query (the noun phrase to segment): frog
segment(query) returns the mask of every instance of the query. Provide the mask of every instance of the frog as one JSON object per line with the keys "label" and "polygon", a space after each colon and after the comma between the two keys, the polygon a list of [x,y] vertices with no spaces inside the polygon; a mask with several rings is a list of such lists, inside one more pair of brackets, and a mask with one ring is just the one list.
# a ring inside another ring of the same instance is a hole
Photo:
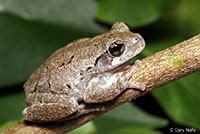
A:
{"label": "frog", "polygon": [[[125,23],[121,22],[115,22],[109,31],[91,38],[84,38],[76,40],[57,50],[35,71],[25,83],[24,87],[26,99],[25,99],[27,106],[22,113],[26,121],[39,122],[48,122],[72,119],[92,112],[105,111],[104,103],[111,101],[119,96],[124,91],[127,89],[132,89],[141,91],[145,91],[145,84],[141,83],[136,83],[129,81],[132,75],[141,67],[142,63],[140,60],[136,60],[133,65],[129,64],[130,60],[143,51],[145,47],[145,42],[142,36],[138,33],[133,33]],[[128,73],[123,72],[129,69]]]}

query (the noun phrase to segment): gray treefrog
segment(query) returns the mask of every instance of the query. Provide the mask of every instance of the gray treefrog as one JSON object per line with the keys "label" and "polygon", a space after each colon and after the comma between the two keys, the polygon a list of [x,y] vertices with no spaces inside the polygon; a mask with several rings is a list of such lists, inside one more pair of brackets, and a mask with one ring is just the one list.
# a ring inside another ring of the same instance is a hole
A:
{"label": "gray treefrog", "polygon": [[141,65],[141,61],[137,60],[126,75],[122,75],[124,71],[128,69],[131,65],[129,63],[131,59],[142,51],[145,46],[145,42],[141,35],[130,31],[127,25],[122,22],[116,22],[109,31],[101,35],[96,36],[92,38],[84,38],[75,41],[54,52],[31,76],[24,85],[24,87],[26,94],[26,102],[28,107],[23,110],[23,115],[26,120],[36,122],[45,122],[70,119],[94,111],[104,110],[104,107],[99,107],[95,104],[106,102],[112,100],[127,88],[135,88],[144,91],[145,89],[145,85],[141,83],[137,83],[129,82],[128,80]]}

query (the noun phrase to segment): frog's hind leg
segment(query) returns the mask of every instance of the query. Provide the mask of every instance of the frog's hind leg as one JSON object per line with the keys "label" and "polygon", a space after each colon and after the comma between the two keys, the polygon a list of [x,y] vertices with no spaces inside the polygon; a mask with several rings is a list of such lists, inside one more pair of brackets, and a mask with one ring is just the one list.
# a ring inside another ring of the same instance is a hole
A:
{"label": "frog's hind leg", "polygon": [[34,93],[27,96],[27,105],[28,103],[29,107],[25,108],[23,112],[23,117],[24,115],[25,120],[36,122],[47,122],[52,121],[61,120],[72,114],[78,110],[78,103],[76,100],[65,95],[61,95],[55,94],[46,93],[36,94]]}

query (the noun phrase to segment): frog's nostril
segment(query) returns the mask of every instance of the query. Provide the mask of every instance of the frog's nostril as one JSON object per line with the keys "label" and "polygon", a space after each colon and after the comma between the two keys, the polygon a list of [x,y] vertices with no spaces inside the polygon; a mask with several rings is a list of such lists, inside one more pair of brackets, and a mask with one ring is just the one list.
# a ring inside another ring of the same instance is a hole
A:
{"label": "frog's nostril", "polygon": [[145,41],[142,36],[141,38],[140,36],[140,41],[143,48],[145,45]]}

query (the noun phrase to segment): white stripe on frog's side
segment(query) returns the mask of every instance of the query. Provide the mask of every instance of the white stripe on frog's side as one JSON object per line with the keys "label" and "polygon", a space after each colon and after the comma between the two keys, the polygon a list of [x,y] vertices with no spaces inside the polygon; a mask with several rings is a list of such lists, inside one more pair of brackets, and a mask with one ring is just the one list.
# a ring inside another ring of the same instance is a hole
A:
{"label": "white stripe on frog's side", "polygon": [[112,62],[112,66],[114,66],[120,63],[120,57],[116,57],[114,58],[113,58]]}

